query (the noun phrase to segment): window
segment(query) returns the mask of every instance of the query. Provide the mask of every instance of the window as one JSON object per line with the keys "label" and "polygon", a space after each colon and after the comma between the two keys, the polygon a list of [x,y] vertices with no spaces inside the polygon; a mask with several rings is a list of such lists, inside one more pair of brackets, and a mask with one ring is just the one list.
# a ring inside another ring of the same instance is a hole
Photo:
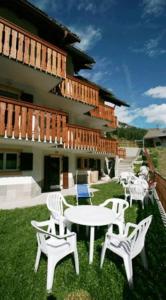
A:
{"label": "window", "polygon": [[9,171],[14,170],[18,170],[19,168],[19,153],[9,152],[8,153],[4,152],[5,153],[0,153],[0,170],[5,170],[3,171],[11,170]]}

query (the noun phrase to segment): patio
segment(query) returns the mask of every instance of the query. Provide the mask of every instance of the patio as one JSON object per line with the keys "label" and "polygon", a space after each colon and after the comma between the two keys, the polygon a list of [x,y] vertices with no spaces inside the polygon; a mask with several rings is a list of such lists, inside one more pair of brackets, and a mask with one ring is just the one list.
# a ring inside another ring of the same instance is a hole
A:
{"label": "patio", "polygon": [[[33,219],[40,221],[48,219],[49,215],[46,205],[39,205],[35,207],[0,211],[1,239],[0,256],[1,254],[0,289],[0,299],[8,300],[23,299],[33,299],[37,300],[50,299],[62,300],[77,299],[95,300],[126,299],[164,299],[166,294],[166,288],[165,284],[166,278],[165,272],[166,268],[166,237],[165,230],[160,215],[157,204],[151,204],[145,205],[144,211],[139,203],[134,202],[133,206],[127,210],[125,217],[127,222],[137,223],[144,218],[152,213],[153,217],[146,239],[146,250],[149,268],[148,271],[144,269],[139,255],[133,260],[134,282],[134,290],[129,289],[122,260],[110,251],[106,252],[106,258],[102,270],[100,268],[101,245],[104,240],[104,237],[107,227],[100,227],[96,232],[94,250],[94,259],[93,264],[89,265],[88,260],[89,238],[86,238],[85,227],[81,225],[77,238],[78,250],[80,266],[80,276],[76,276],[72,259],[69,257],[61,262],[56,266],[52,295],[47,296],[46,289],[46,270],[47,262],[44,256],[41,260],[38,272],[34,274],[34,265],[36,254],[36,240],[35,233],[29,222]],[[93,188],[99,190],[94,193],[93,204],[97,205],[101,203],[106,199],[113,197],[118,197],[123,198],[123,191],[121,186],[114,182],[93,186]],[[67,201],[72,204],[76,204],[74,196],[66,196]],[[75,294],[82,295],[82,299],[77,296],[71,296]],[[75,226],[72,230],[76,230]]]}

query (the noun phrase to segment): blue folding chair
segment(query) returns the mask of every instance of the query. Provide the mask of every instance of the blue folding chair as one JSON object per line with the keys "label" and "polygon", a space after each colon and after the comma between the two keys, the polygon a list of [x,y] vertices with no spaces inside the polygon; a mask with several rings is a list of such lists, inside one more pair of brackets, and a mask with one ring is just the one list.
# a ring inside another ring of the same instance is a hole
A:
{"label": "blue folding chair", "polygon": [[93,197],[93,193],[91,191],[90,193],[89,186],[88,184],[76,184],[76,196],[77,204],[78,206],[78,202],[80,198],[89,198],[90,204],[92,205],[91,197]]}

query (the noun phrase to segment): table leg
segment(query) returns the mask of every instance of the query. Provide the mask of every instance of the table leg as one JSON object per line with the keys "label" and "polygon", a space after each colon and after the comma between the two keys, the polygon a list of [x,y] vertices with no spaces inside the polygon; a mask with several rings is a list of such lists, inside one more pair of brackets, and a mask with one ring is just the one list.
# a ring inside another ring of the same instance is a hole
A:
{"label": "table leg", "polygon": [[93,257],[94,247],[94,242],[95,228],[96,227],[92,226],[90,228],[90,243],[89,258],[89,263],[90,265],[93,261]]}

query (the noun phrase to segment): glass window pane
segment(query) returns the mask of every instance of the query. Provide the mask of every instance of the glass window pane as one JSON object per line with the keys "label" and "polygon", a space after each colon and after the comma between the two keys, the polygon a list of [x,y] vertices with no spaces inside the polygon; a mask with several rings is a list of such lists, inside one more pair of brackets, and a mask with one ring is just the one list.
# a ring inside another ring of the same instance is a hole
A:
{"label": "glass window pane", "polygon": [[11,169],[9,170],[16,169],[17,169],[17,154],[15,153],[7,153],[6,156],[6,169]]}
{"label": "glass window pane", "polygon": [[3,153],[0,153],[0,170],[4,169],[3,168]]}

